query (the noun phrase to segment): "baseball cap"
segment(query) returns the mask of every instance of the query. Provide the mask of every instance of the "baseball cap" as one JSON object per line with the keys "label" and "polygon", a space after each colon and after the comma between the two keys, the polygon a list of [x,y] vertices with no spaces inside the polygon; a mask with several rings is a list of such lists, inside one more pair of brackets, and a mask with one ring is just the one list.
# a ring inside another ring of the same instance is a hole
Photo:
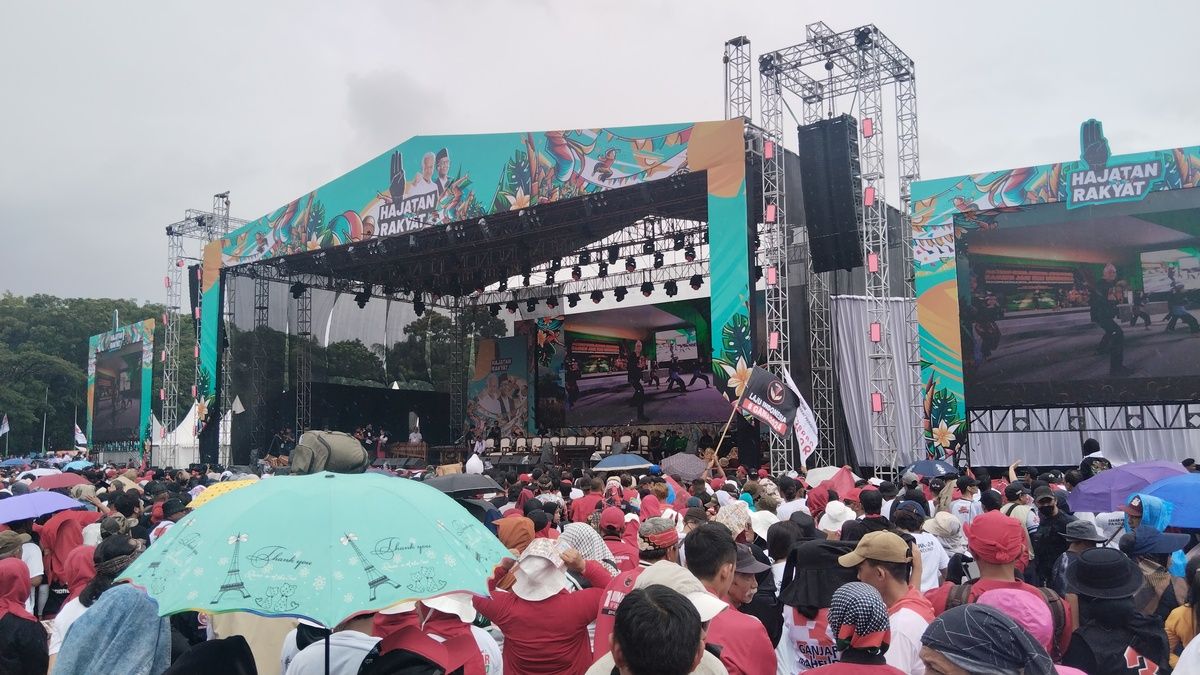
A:
{"label": "baseball cap", "polygon": [[644,570],[638,577],[634,585],[635,589],[643,589],[652,585],[663,585],[680,593],[691,601],[699,614],[702,622],[709,622],[728,606],[725,602],[708,592],[701,583],[690,571],[675,563],[667,561],[659,561]]}
{"label": "baseball cap", "polygon": [[1035,501],[1040,502],[1045,499],[1057,499],[1057,498],[1051,489],[1047,486],[1042,486],[1035,489],[1034,496]]}
{"label": "baseball cap", "polygon": [[527,473],[523,473],[518,476],[518,481],[524,483],[528,483],[532,482],[532,478],[531,474]]}
{"label": "baseball cap", "polygon": [[685,511],[684,520],[687,521],[693,521],[703,523],[708,521],[708,513],[702,506],[695,506],[694,507],[690,507]]}
{"label": "baseball cap", "polygon": [[163,516],[165,518],[186,511],[188,508],[181,499],[173,498],[165,501],[162,508]]}
{"label": "baseball cap", "polygon": [[758,477],[761,478],[766,478],[769,476],[769,472],[765,469],[760,468],[757,473]]}
{"label": "baseball cap", "polygon": [[0,532],[0,559],[11,557],[20,557],[22,545],[31,541],[30,535],[25,533],[19,533],[9,530]]}
{"label": "baseball cap", "polygon": [[1119,507],[1119,510],[1127,514],[1139,517],[1143,515],[1143,509],[1141,497],[1135,495],[1128,503]]}
{"label": "baseball cap", "polygon": [[603,509],[600,519],[600,524],[601,530],[605,530],[609,529],[620,530],[624,527],[624,515],[620,508],[613,506],[608,506]]}
{"label": "baseball cap", "polygon": [[1023,483],[1019,482],[1015,482],[1008,484],[1005,488],[1005,496],[1010,502],[1028,493]]}
{"label": "baseball cap", "polygon": [[838,558],[839,564],[844,567],[854,567],[866,560],[894,563],[904,563],[911,562],[911,552],[909,547],[900,536],[888,531],[877,531],[866,534],[857,544],[854,550]]}
{"label": "baseball cap", "polygon": [[739,573],[750,574],[757,574],[770,569],[770,566],[757,560],[754,556],[750,547],[745,544],[737,544],[737,557],[735,565],[735,571]]}

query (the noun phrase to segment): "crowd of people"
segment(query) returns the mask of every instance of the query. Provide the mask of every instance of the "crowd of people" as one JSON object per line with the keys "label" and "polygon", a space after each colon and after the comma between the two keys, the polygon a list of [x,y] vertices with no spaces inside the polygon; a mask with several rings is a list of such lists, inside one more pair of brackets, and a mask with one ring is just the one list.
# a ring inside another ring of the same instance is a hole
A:
{"label": "crowd of people", "polygon": [[[1109,465],[1093,456],[1074,469],[1037,471],[1019,464],[998,471],[976,468],[945,476],[903,475],[896,481],[859,480],[846,467],[817,483],[801,471],[783,475],[710,461],[703,475],[686,480],[653,467],[644,472],[596,473],[544,463],[521,475],[488,470],[477,457],[468,462],[467,471],[487,470],[502,490],[473,496],[473,512],[511,553],[487,581],[489,596],[454,593],[383,608],[367,608],[331,629],[305,620],[188,612],[160,619],[154,599],[138,586],[118,581],[129,564],[190,512],[190,501],[217,482],[253,477],[199,465],[183,470],[104,466],[80,471],[87,483],[57,490],[77,500],[78,507],[0,526],[0,673],[324,673],[403,673],[648,675],[697,673],[1072,674],[1199,672],[1200,554],[1196,534],[1168,528],[1170,505],[1151,495],[1133,492],[1119,512],[1078,514],[1070,508],[1070,490]],[[0,501],[29,493],[31,478],[22,466],[0,475]]]}

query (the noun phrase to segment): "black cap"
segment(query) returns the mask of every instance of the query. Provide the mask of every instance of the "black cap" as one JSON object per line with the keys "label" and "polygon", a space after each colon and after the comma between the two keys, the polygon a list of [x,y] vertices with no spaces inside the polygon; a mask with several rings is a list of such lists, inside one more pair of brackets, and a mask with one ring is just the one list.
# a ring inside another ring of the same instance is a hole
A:
{"label": "black cap", "polygon": [[163,504],[163,517],[167,518],[178,513],[186,511],[188,507],[184,504],[183,499],[173,498],[166,500]]}
{"label": "black cap", "polygon": [[1036,489],[1034,493],[1034,499],[1039,502],[1046,498],[1052,498],[1057,500],[1057,497],[1051,489],[1047,486],[1041,486]]}
{"label": "black cap", "polygon": [[1019,482],[1014,482],[1007,485],[1005,489],[1005,496],[1009,501],[1013,501],[1023,495],[1028,493],[1023,483]]}

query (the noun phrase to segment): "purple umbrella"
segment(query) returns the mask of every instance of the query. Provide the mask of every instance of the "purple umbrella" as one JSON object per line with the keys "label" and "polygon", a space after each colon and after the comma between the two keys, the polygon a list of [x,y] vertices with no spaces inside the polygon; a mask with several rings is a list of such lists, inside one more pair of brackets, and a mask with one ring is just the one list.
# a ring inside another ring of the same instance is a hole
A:
{"label": "purple umbrella", "polygon": [[58,511],[83,507],[80,502],[55,492],[33,492],[0,500],[0,523],[6,523],[33,518]]}
{"label": "purple umbrella", "polygon": [[1078,484],[1068,497],[1069,505],[1073,511],[1090,512],[1108,512],[1117,510],[1124,504],[1131,493],[1142,491],[1149,485],[1165,478],[1188,473],[1180,463],[1171,461],[1146,461],[1126,464],[1112,469],[1106,470]]}

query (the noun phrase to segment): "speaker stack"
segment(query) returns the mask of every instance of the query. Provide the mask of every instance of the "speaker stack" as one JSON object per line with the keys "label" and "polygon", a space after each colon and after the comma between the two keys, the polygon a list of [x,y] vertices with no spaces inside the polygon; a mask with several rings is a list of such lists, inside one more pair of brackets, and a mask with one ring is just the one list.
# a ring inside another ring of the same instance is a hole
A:
{"label": "speaker stack", "polygon": [[852,269],[864,264],[861,225],[863,203],[858,141],[857,121],[848,114],[799,127],[799,155],[805,219],[814,272],[823,272],[839,269]]}

